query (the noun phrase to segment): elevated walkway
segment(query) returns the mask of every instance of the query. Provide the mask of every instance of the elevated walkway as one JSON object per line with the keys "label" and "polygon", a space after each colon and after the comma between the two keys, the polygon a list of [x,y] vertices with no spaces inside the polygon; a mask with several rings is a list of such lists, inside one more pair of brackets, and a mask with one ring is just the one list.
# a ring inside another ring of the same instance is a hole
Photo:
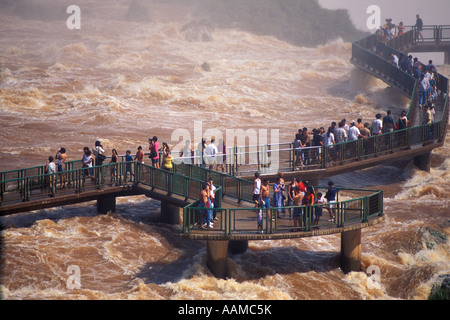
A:
{"label": "elevated walkway", "polygon": [[[449,116],[448,79],[441,75],[438,87],[441,93],[436,105],[436,117],[433,123],[422,126],[417,105],[417,80],[389,63],[379,52],[400,52],[395,48],[377,43],[376,37],[372,36],[353,43],[352,63],[359,68],[381,79],[410,98],[409,117],[413,125],[409,128],[367,138],[328,146],[317,146],[295,149],[292,143],[228,148],[226,156],[226,173],[221,173],[191,164],[183,164],[181,159],[175,159],[174,171],[170,172],[139,163],[127,163],[122,160],[118,163],[93,168],[94,179],[86,178],[86,168],[81,168],[79,161],[68,163],[67,171],[56,175],[45,174],[42,167],[29,168],[0,173],[0,216],[81,202],[97,200],[99,214],[115,210],[116,197],[142,194],[161,201],[163,222],[183,224],[182,237],[197,240],[206,240],[208,249],[208,265],[215,275],[222,277],[226,276],[226,259],[229,248],[233,252],[246,251],[248,240],[268,240],[291,239],[341,233],[341,266],[344,271],[358,271],[360,267],[361,239],[361,230],[384,221],[383,204],[383,192],[374,190],[338,189],[338,198],[333,208],[335,218],[327,221],[328,210],[317,205],[264,209],[254,208],[252,197],[254,172],[259,171],[263,176],[272,178],[282,171],[286,177],[300,177],[315,186],[315,192],[327,193],[324,187],[317,186],[319,179],[380,164],[384,161],[413,157],[421,168],[429,171],[429,155],[433,149],[444,145]],[[207,230],[200,229],[205,211],[197,206],[202,183],[211,177],[217,187],[214,211],[217,218],[214,228]],[[301,222],[295,228],[289,214],[293,214],[294,208],[301,211]],[[398,39],[404,47],[411,47],[414,43],[409,44],[407,39],[415,39],[408,33]],[[300,168],[295,163],[297,151],[303,155],[306,165]],[[68,183],[65,188],[57,188],[61,174],[66,175]],[[132,166],[133,176],[127,177],[126,172],[127,166]],[[261,228],[257,227],[256,219],[261,212]],[[316,220],[319,208],[323,211],[321,219]]]}

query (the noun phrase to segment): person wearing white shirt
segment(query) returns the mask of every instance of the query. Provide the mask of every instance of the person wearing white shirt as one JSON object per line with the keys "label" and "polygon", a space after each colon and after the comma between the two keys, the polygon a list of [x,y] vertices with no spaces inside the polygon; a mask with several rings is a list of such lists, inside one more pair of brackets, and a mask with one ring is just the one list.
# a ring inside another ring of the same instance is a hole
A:
{"label": "person wearing white shirt", "polygon": [[46,171],[49,175],[49,179],[50,195],[52,195],[55,193],[56,185],[56,175],[55,177],[56,171],[56,164],[54,163],[54,159],[51,155],[48,160],[49,161],[46,166]]}
{"label": "person wearing white shirt", "polygon": [[393,53],[391,53],[391,63],[398,68],[399,66],[399,58]]}
{"label": "person wearing white shirt", "polygon": [[378,135],[382,133],[382,123],[381,119],[382,115],[381,114],[377,114],[375,120],[373,120],[372,125],[372,134],[374,135]]}
{"label": "person wearing white shirt", "polygon": [[102,165],[104,160],[103,157],[102,157],[105,151],[102,146],[100,141],[96,141],[95,144],[94,148],[92,150],[92,154],[94,155],[95,159],[95,166],[99,166]]}
{"label": "person wearing white shirt", "polygon": [[355,122],[356,121],[352,121],[351,124],[351,126],[349,130],[348,137],[348,141],[357,140],[360,135],[360,130],[356,127]]}
{"label": "person wearing white shirt", "polygon": [[215,145],[215,140],[213,137],[211,140],[211,143],[206,146],[205,150],[205,154],[206,158],[205,160],[206,164],[209,164],[209,169],[212,169],[214,166],[216,162],[216,154],[218,154],[218,150],[216,146]]}

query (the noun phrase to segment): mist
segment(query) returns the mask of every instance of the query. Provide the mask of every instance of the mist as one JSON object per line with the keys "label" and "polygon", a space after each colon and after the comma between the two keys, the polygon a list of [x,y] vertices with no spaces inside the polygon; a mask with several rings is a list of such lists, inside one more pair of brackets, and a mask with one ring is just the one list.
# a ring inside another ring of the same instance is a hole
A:
{"label": "mist", "polygon": [[[134,0],[101,1],[83,0],[76,3],[81,13],[81,33],[86,33],[99,27],[97,24],[98,20],[113,22],[118,21],[126,21],[138,23],[150,27],[152,22],[157,21],[171,22],[176,21],[182,16],[191,16],[191,23],[201,23],[209,28],[238,29],[260,35],[269,35],[298,46],[314,47],[340,38],[349,43],[366,35],[362,30],[358,30],[350,20],[347,10],[338,9],[332,10],[322,8],[317,1],[305,0],[230,0],[226,1],[216,0],[152,0],[146,1]],[[63,0],[58,2],[42,0],[0,0],[0,11],[8,15],[20,16],[25,22],[30,20],[49,21],[61,21],[61,32],[65,27],[65,21],[72,17],[66,10],[74,1]],[[164,17],[159,16],[152,10],[152,6],[165,6],[165,11]]]}

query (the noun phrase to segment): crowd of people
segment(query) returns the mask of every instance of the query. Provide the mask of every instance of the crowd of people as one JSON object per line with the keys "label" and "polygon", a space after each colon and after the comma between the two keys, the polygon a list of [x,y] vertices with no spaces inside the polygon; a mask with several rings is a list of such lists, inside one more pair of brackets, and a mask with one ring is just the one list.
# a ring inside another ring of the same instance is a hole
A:
{"label": "crowd of people", "polygon": [[[397,25],[394,24],[392,18],[387,18],[384,25],[380,26],[380,28],[376,31],[376,35],[379,42],[386,44],[393,39],[402,35],[405,33],[406,26],[402,21]],[[424,24],[422,19],[418,13],[416,16],[416,23],[414,26],[417,32],[417,36],[423,41],[424,40],[423,35],[423,30]]]}
{"label": "crowd of people", "polygon": [[322,146],[328,147],[327,161],[331,161],[336,160],[338,151],[333,148],[333,145],[345,142],[354,141],[360,139],[367,139],[372,136],[392,132],[395,130],[402,130],[408,128],[410,124],[405,110],[401,111],[396,120],[394,120],[391,110],[387,110],[385,117],[381,113],[377,113],[371,122],[365,122],[360,118],[356,121],[352,120],[349,125],[345,118],[338,123],[333,121],[326,131],[323,127],[317,128],[310,130],[306,127],[298,130],[295,136],[294,142],[295,156],[295,162],[294,166],[296,170],[315,163],[319,164],[322,160]]}
{"label": "crowd of people", "polygon": [[[119,155],[116,149],[112,148],[110,158],[105,155],[106,151],[100,141],[96,141],[93,148],[84,147],[81,159],[81,166],[83,169],[83,179],[88,178],[94,179],[100,173],[104,174],[105,169],[100,167],[105,164],[104,162],[109,158],[110,183],[116,182],[119,174],[118,168],[112,164],[119,163]],[[56,183],[56,178],[60,176],[60,182],[59,184],[61,189],[65,188],[70,182],[67,178],[67,167],[66,162],[68,154],[66,150],[63,146],[56,154],[55,157],[50,156],[45,166],[45,172],[49,178],[49,186],[52,188],[50,193],[55,193]],[[149,139],[148,156],[152,165],[157,168],[161,168],[170,172],[173,167],[173,158],[168,144],[164,142],[161,148],[156,135]],[[146,155],[143,150],[143,146],[139,146],[133,158],[131,151],[127,150],[124,158],[125,163],[124,181],[132,181],[134,174],[132,167],[132,162],[135,161],[140,163],[144,163]],[[162,155],[162,161],[159,160]]]}
{"label": "crowd of people", "polygon": [[[411,55],[405,55],[402,53],[391,52],[388,58],[391,64],[397,68],[419,80],[419,106],[422,107],[426,104],[431,102],[432,104],[437,100],[438,94],[438,90],[437,86],[439,82],[439,75],[435,66],[432,60],[429,60],[427,65],[421,62],[418,58]],[[383,55],[385,47],[389,41],[404,33],[404,26],[402,21],[397,27],[392,23],[392,19],[386,19],[386,24],[376,31],[377,41],[377,53]],[[417,36],[423,40],[423,22],[419,15],[417,15],[415,27],[417,31]],[[379,47],[384,44],[383,48]]]}
{"label": "crowd of people", "polygon": [[[276,213],[278,218],[289,210],[289,216],[293,221],[293,227],[292,232],[300,231],[302,227],[307,225],[309,219],[311,219],[311,225],[315,228],[319,228],[319,221],[322,216],[324,207],[328,210],[329,216],[328,221],[334,222],[335,218],[334,207],[335,209],[337,191],[333,181],[329,181],[327,191],[324,196],[321,192],[315,192],[314,187],[310,185],[308,181],[303,180],[300,178],[293,178],[291,182],[286,185],[283,173],[279,172],[276,181],[271,187],[269,179],[262,180],[259,172],[256,172],[253,184],[253,201],[257,209],[257,233],[263,233],[263,211],[267,210],[268,220],[276,220],[272,215],[271,207],[277,208]],[[308,215],[307,208],[310,206],[314,206]],[[271,190],[274,192],[271,199]]]}
{"label": "crowd of people", "polygon": [[[257,228],[257,233],[263,233],[264,212],[267,212],[269,220],[275,221],[271,208],[276,208],[276,218],[280,218],[280,214],[285,214],[289,211],[289,218],[293,220],[293,225],[292,232],[297,232],[307,225],[309,218],[313,228],[319,228],[319,221],[323,214],[323,209],[327,210],[329,214],[328,222],[335,222],[335,213],[337,190],[333,181],[329,181],[326,193],[315,192],[314,188],[306,181],[299,178],[293,178],[291,182],[286,185],[283,173],[279,172],[275,183],[271,185],[269,179],[262,180],[259,172],[256,172],[253,184],[253,200],[256,214]],[[201,191],[199,194],[199,203],[200,213],[197,218],[197,226],[201,229],[214,229],[214,220],[218,220],[215,209],[215,196],[216,188],[212,178],[202,183]],[[312,206],[309,212],[307,208]]]}

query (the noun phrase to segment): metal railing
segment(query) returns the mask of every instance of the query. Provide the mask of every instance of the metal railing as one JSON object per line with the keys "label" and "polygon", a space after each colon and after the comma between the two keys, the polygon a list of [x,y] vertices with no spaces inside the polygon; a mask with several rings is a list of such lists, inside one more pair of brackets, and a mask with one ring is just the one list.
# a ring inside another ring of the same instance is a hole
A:
{"label": "metal railing", "polygon": [[[373,218],[383,216],[383,191],[337,188],[338,194],[345,195],[347,199],[356,193],[362,193],[366,195],[349,199],[339,200],[331,204],[304,206],[271,207],[270,209],[254,208],[217,208],[207,209],[202,207],[196,202],[184,208],[183,233],[189,235],[193,233],[204,232],[208,235],[228,236],[259,233],[265,234],[288,233],[300,231],[305,232],[311,231],[321,228],[340,228],[357,223],[365,223]],[[213,230],[203,231],[203,216],[208,214],[208,209],[218,217]],[[280,215],[294,215],[295,210],[298,214],[298,225],[294,225],[293,218],[286,219]],[[331,221],[327,218],[329,205],[333,208],[334,219]],[[325,191],[325,187],[316,187],[314,192]]]}
{"label": "metal railing", "polygon": [[[141,184],[149,186],[153,189],[157,189],[167,193],[167,195],[177,195],[182,197],[186,200],[194,200],[198,199],[202,183],[206,181],[184,176],[179,174],[136,162],[119,162],[116,163],[86,168],[81,168],[69,170],[52,174],[45,173],[21,177],[0,181],[0,206],[4,203],[12,203],[20,201],[27,202],[25,201],[39,200],[46,197],[53,197],[74,194],[81,194],[87,191],[96,190],[116,186],[134,185]],[[222,189],[219,185],[216,190],[217,198],[217,205],[221,206],[222,196]],[[24,170],[16,171],[21,174],[24,172],[34,172],[34,170]],[[65,177],[64,188],[61,188],[61,178]],[[35,169],[41,171],[40,166]]]}

